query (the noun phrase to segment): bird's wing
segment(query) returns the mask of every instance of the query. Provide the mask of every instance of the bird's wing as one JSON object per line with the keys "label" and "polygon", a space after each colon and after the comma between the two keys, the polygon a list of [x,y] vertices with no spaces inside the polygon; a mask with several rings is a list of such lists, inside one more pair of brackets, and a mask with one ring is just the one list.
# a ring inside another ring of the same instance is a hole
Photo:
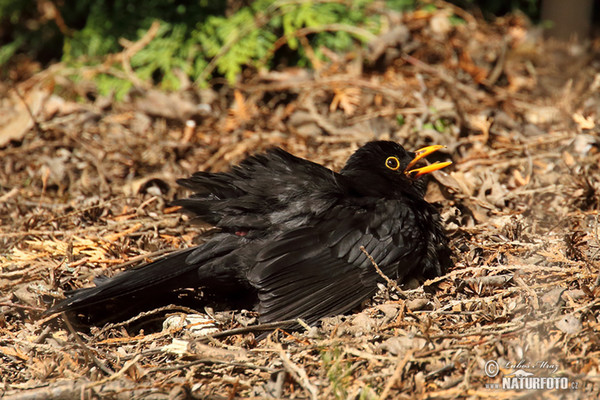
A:
{"label": "bird's wing", "polygon": [[[228,231],[259,229],[265,229],[278,224],[287,224],[291,226],[306,222],[302,220],[306,213],[317,213],[329,207],[331,203],[331,192],[336,190],[336,173],[318,164],[294,156],[276,147],[265,153],[249,157],[229,172],[197,172],[189,178],[177,180],[179,184],[194,191],[190,198],[178,200],[173,204],[180,205],[194,214],[200,219]],[[305,197],[312,192],[321,194],[307,202]]]}
{"label": "bird's wing", "polygon": [[418,265],[426,247],[419,225],[418,216],[402,201],[374,200],[370,207],[339,205],[323,215],[326,219],[312,225],[288,231],[265,246],[258,256],[256,266],[249,272],[248,279],[259,291],[259,313],[263,322],[296,318],[301,318],[312,324],[322,317],[347,312],[375,293],[377,289],[377,282],[383,281],[362,248],[370,255],[385,275],[392,279],[400,280],[407,275]]}

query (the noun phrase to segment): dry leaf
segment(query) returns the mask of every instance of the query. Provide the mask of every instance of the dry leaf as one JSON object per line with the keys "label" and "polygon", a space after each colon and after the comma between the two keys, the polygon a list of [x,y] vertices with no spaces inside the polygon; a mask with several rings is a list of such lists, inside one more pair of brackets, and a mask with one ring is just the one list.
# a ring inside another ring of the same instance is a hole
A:
{"label": "dry leaf", "polygon": [[575,160],[572,155],[568,152],[564,150],[562,154],[563,160],[568,167],[573,167],[575,164]]}
{"label": "dry leaf", "polygon": [[558,320],[555,324],[556,327],[564,333],[569,334],[576,334],[580,332],[582,328],[581,321],[576,317],[572,315],[565,315]]}
{"label": "dry leaf", "polygon": [[255,112],[255,107],[247,103],[243,95],[237,88],[234,92],[234,103],[228,111],[228,116],[225,121],[224,128],[227,131],[232,131],[241,127],[242,125],[250,120]]}
{"label": "dry leaf", "polygon": [[141,223],[137,223],[137,224],[130,228],[126,230],[112,234],[106,235],[103,239],[109,242],[113,242],[124,236],[125,236],[131,233],[135,232],[141,228],[142,228],[142,224]]}
{"label": "dry leaf", "polygon": [[516,169],[514,170],[513,171],[513,175],[516,186],[519,187],[523,186],[528,184],[530,180],[530,175],[525,176],[527,177],[523,177],[520,171]]}
{"label": "dry leaf", "polygon": [[1,346],[0,349],[0,353],[8,356],[20,358],[21,359],[26,361],[30,358],[27,355],[17,348],[15,347],[9,347]]}
{"label": "dry leaf", "polygon": [[577,112],[572,115],[572,120],[576,123],[581,130],[589,130],[594,128],[595,126],[594,120],[592,116],[584,117],[581,113]]}
{"label": "dry leaf", "polygon": [[21,140],[26,133],[34,126],[34,121],[31,116],[37,117],[53,89],[53,85],[45,84],[38,84],[26,93],[21,95],[21,97],[12,90],[10,95],[0,103],[0,114],[2,117],[0,120],[0,147],[7,144],[12,140]]}
{"label": "dry leaf", "polygon": [[357,107],[360,103],[360,99],[361,91],[359,88],[354,88],[350,87],[341,89],[337,88],[334,88],[334,97],[330,105],[330,110],[331,112],[335,111],[338,107],[343,110],[345,115],[349,116],[353,115]]}

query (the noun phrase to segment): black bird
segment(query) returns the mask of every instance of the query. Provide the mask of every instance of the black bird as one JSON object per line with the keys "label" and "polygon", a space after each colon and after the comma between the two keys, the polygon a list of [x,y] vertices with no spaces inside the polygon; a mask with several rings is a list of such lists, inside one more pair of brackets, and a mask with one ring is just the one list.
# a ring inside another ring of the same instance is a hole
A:
{"label": "black bird", "polygon": [[96,286],[75,291],[46,312],[74,311],[93,320],[117,320],[128,314],[179,300],[169,296],[180,296],[185,289],[192,288],[201,293],[203,302],[256,308],[263,323],[302,317],[310,325],[323,317],[348,312],[376,293],[377,283],[383,281],[362,248],[369,254],[387,277],[401,282],[413,276],[433,277],[443,274],[451,264],[449,247],[437,211],[423,198],[426,184],[421,176],[447,166],[450,162],[438,163],[416,168],[418,161],[443,146],[429,146],[412,153],[391,141],[374,141],[366,144],[353,154],[339,173],[307,160],[296,157],[278,148],[247,158],[228,172],[199,172],[177,182],[194,192],[193,196],[174,202],[218,229],[199,246],[179,251],[151,263],[96,282]]}

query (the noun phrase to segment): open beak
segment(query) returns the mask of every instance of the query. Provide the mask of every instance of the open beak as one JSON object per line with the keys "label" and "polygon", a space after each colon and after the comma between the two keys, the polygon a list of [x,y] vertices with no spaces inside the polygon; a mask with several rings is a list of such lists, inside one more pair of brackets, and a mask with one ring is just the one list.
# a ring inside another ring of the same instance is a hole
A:
{"label": "open beak", "polygon": [[449,166],[453,162],[436,162],[432,164],[419,168],[411,169],[417,162],[424,158],[428,155],[445,147],[441,145],[432,145],[420,149],[415,152],[415,157],[407,166],[403,172],[408,175],[415,172],[417,177],[426,174],[436,171]]}

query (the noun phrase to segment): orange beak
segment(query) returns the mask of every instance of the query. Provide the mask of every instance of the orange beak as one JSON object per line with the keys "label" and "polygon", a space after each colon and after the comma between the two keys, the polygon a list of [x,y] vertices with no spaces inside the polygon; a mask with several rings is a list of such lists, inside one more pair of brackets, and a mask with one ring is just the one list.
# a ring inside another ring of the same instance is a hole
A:
{"label": "orange beak", "polygon": [[413,169],[409,169],[412,167],[419,161],[424,158],[428,155],[445,147],[441,145],[432,145],[420,149],[415,152],[415,157],[407,166],[403,172],[408,175],[412,173],[416,173],[416,177],[436,171],[449,166],[453,162],[436,162],[432,164],[419,168]]}

